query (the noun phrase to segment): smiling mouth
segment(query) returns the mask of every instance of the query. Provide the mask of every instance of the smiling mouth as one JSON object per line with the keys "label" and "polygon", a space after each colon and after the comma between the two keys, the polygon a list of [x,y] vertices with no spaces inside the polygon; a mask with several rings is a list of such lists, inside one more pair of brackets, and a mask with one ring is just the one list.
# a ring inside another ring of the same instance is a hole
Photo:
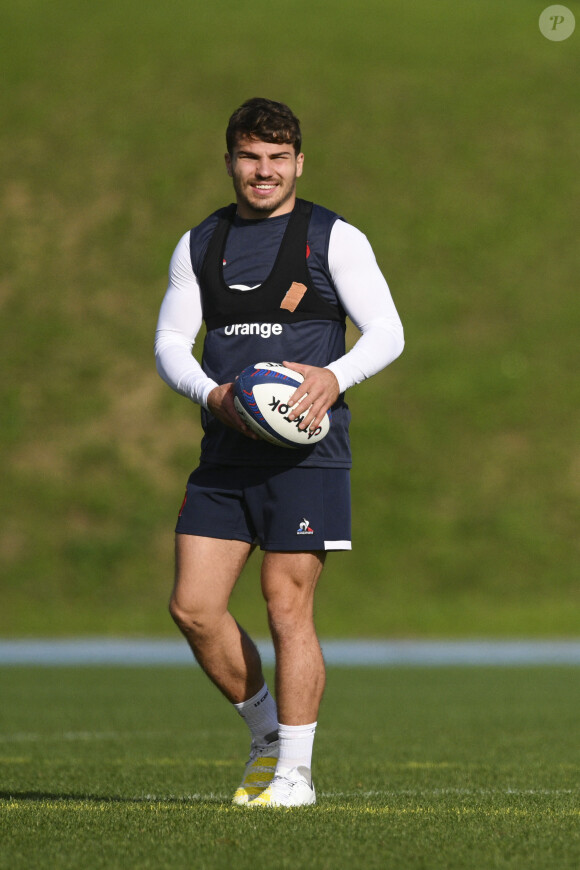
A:
{"label": "smiling mouth", "polygon": [[262,192],[267,193],[271,192],[275,190],[277,186],[276,184],[268,183],[259,183],[257,184],[253,184],[252,187],[255,190]]}

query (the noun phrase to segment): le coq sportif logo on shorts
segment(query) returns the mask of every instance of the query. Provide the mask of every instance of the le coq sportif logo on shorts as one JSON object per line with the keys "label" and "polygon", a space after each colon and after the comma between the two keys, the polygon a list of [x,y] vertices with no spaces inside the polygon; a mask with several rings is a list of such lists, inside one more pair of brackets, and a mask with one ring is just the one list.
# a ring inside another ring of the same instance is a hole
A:
{"label": "le coq sportif logo on shorts", "polygon": [[309,520],[305,518],[302,518],[299,524],[297,531],[297,535],[314,535],[314,530],[310,527]]}

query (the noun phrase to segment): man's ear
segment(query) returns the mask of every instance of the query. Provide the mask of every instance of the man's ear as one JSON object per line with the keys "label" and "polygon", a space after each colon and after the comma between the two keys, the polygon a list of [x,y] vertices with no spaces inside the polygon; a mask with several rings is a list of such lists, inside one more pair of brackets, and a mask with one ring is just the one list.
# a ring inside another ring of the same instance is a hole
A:
{"label": "man's ear", "polygon": [[301,153],[297,155],[296,172],[296,177],[300,177],[301,176],[303,171],[304,155],[305,154]]}
{"label": "man's ear", "polygon": [[231,155],[227,151],[224,156],[225,160],[226,167],[228,175],[231,177],[233,176],[232,161]]}

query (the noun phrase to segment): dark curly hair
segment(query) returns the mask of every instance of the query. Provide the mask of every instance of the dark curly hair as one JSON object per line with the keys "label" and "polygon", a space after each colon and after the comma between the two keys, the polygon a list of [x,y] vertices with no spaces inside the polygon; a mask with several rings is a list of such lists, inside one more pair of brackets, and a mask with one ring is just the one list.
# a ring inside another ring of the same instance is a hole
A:
{"label": "dark curly hair", "polygon": [[227,152],[231,155],[239,138],[251,138],[271,143],[287,143],[293,145],[296,155],[300,153],[302,140],[299,121],[286,104],[262,98],[253,98],[243,103],[230,117],[226,133]]}

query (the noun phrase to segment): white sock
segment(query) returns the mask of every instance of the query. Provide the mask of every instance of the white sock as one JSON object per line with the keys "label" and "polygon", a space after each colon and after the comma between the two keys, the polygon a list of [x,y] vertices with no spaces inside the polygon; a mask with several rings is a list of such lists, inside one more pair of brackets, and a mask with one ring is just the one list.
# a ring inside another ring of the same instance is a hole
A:
{"label": "white sock", "polygon": [[276,735],[278,728],[277,710],[275,700],[271,695],[265,683],[261,690],[251,698],[241,703],[233,705],[249,727],[252,737],[252,741],[258,743],[269,743],[276,739]]}
{"label": "white sock", "polygon": [[305,725],[293,726],[279,724],[278,728],[279,744],[279,756],[276,770],[277,774],[281,774],[293,768],[301,766],[311,769],[314,738],[317,722]]}

